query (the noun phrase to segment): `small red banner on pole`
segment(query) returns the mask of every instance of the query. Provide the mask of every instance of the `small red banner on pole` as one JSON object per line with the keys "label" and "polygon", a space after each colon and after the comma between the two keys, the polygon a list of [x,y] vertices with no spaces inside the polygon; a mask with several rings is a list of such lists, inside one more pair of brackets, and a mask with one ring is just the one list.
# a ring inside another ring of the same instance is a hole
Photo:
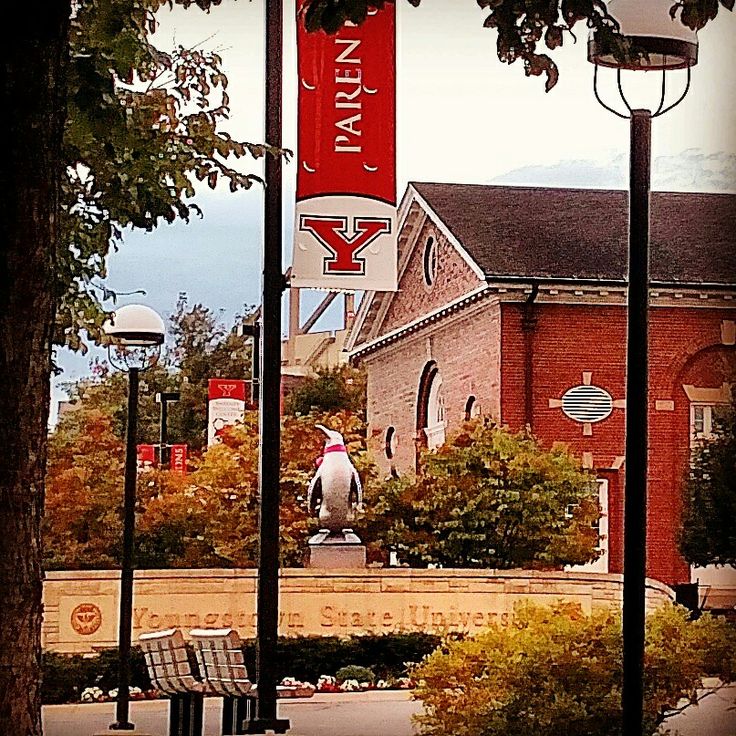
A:
{"label": "small red banner on pole", "polygon": [[213,378],[208,380],[208,397],[210,400],[215,399],[234,399],[246,401],[249,393],[249,389],[248,382],[240,379],[231,379]]}
{"label": "small red banner on pole", "polygon": [[178,473],[184,475],[187,473],[187,444],[176,444],[170,446],[170,468],[172,472]]}
{"label": "small red banner on pole", "polygon": [[208,446],[214,444],[219,441],[218,436],[225,426],[232,425],[243,420],[246,407],[246,402],[249,397],[250,387],[246,381],[241,379],[229,379],[216,378],[209,379],[208,390]]}
{"label": "small red banner on pole", "polygon": [[156,445],[150,444],[139,444],[137,447],[137,466],[139,471],[151,469],[156,466],[157,462],[156,451]]}

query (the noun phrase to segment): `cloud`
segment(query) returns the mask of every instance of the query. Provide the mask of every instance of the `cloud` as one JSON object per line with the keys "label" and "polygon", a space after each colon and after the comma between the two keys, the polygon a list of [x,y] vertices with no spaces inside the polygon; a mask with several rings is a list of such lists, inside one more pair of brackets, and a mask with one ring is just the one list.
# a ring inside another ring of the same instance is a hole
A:
{"label": "cloud", "polygon": [[[652,189],[660,191],[736,192],[736,155],[723,152],[706,154],[697,149],[688,149],[676,155],[656,157],[652,166]],[[552,165],[529,165],[508,172],[492,179],[490,183],[523,186],[534,186],[626,189],[628,185],[628,157],[622,153],[603,160],[592,160],[582,159],[564,160]]]}

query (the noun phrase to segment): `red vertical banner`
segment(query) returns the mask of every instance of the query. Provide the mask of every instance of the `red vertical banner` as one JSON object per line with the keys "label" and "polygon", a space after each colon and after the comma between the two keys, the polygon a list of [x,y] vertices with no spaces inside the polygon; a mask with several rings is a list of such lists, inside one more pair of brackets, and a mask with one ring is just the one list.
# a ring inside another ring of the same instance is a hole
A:
{"label": "red vertical banner", "polygon": [[219,434],[225,426],[232,425],[243,420],[249,389],[246,381],[241,379],[229,379],[215,378],[208,381],[208,446],[217,443]]}
{"label": "red vertical banner", "polygon": [[297,19],[298,74],[299,78],[297,180],[295,237],[291,284],[300,287],[340,290],[395,290],[397,269],[395,132],[395,6],[388,2],[381,11],[373,9],[360,27],[349,23],[332,36],[320,31],[307,33],[301,13]]}
{"label": "red vertical banner", "polygon": [[184,475],[187,473],[187,444],[176,444],[170,446],[170,468],[172,472],[178,473]]}
{"label": "red vertical banner", "polygon": [[137,465],[138,471],[149,470],[156,466],[156,445],[150,444],[139,444],[137,447]]}

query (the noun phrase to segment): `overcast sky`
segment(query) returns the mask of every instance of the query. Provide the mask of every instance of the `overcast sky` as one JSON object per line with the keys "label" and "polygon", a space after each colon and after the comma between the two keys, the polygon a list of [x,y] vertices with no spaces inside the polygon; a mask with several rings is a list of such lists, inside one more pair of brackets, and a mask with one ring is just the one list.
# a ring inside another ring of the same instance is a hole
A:
{"label": "overcast sky", "polygon": [[[495,56],[495,33],[483,28],[484,13],[474,0],[424,0],[416,10],[404,0],[397,0],[397,155],[399,198],[410,180],[428,181],[626,188],[628,124],[600,108],[592,93],[592,66],[586,62],[586,39],[581,28],[575,45],[567,35],[564,47],[551,54],[560,67],[560,83],[546,95],[542,78],[525,78],[521,64],[503,66]],[[198,199],[205,217],[186,224],[162,225],[153,233],[128,232],[119,252],[110,257],[108,287],[118,291],[143,289],[147,293],[127,300],[145,302],[166,317],[172,313],[179,292],[187,292],[191,302],[200,302],[220,311],[227,321],[244,305],[259,302],[262,194],[258,188],[233,195],[225,188],[202,191]],[[653,124],[653,189],[735,191],[736,178],[736,16],[722,9],[717,20],[700,34],[700,56],[686,101]],[[208,15],[196,8],[163,10],[154,42],[164,50],[180,44],[218,50],[230,82],[231,120],[224,128],[236,137],[254,142],[263,141],[263,0],[225,0]],[[296,87],[293,0],[285,0],[284,101],[284,146],[296,148]],[[638,74],[626,84],[643,106],[657,106],[659,76]],[[66,372],[54,382],[54,402],[63,396],[58,384],[85,373],[90,359],[61,351],[57,359]],[[289,262],[295,167],[292,161],[285,169],[285,258]],[[672,74],[672,90],[685,82],[681,72]],[[337,315],[327,315],[320,324],[333,327]],[[613,93],[609,78],[603,78],[601,87]]]}

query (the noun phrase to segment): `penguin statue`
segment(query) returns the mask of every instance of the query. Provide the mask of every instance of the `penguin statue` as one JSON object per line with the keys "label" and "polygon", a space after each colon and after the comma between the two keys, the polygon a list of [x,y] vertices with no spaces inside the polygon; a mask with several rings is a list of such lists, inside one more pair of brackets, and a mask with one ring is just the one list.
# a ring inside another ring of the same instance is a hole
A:
{"label": "penguin statue", "polygon": [[321,526],[321,531],[339,535],[350,531],[356,508],[362,504],[362,489],[359,476],[348,455],[342,434],[318,424],[314,425],[327,436],[322,457],[318,461],[318,468],[308,487],[308,500],[309,510],[312,515],[317,515]]}

